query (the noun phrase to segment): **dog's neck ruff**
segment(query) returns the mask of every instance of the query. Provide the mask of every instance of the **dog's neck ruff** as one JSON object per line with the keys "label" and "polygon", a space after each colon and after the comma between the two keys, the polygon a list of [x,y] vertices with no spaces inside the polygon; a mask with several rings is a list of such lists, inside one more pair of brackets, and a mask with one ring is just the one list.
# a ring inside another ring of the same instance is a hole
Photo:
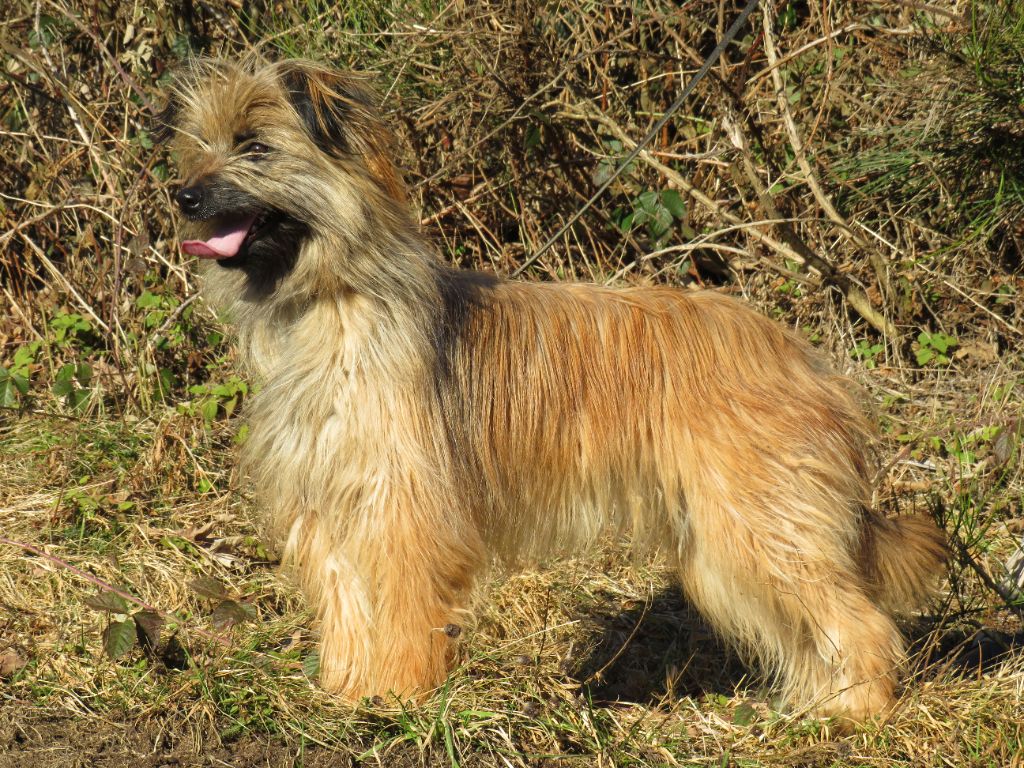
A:
{"label": "dog's neck ruff", "polygon": [[223,312],[237,331],[245,363],[267,383],[297,364],[295,349],[310,349],[309,334],[324,334],[324,355],[303,361],[305,366],[329,368],[338,364],[326,351],[341,338],[351,351],[350,361],[364,368],[373,367],[382,375],[408,378],[414,369],[421,374],[433,364],[423,359],[422,350],[435,348],[431,340],[442,334],[443,314],[442,280],[448,271],[414,232],[369,243],[335,233],[312,235],[304,240],[294,264],[268,294],[258,290],[246,270],[222,269],[219,261],[203,270],[206,296]]}

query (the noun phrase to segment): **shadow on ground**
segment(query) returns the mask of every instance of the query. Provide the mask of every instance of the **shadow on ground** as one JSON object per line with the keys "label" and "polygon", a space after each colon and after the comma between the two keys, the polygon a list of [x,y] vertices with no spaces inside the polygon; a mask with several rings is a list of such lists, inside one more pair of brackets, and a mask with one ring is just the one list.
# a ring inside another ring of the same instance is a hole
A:
{"label": "shadow on ground", "polygon": [[[597,703],[624,702],[653,706],[667,699],[689,696],[698,700],[710,695],[734,696],[737,689],[752,685],[768,696],[763,676],[722,643],[677,587],[664,587],[648,601],[622,610],[595,608],[582,619],[593,626],[594,643],[588,653],[568,670]],[[912,679],[931,679],[941,676],[968,677],[992,671],[998,665],[1024,650],[1024,632],[1018,619],[1009,616],[1000,628],[992,625],[953,626],[934,617],[926,617],[904,627],[910,657],[914,660]]]}
{"label": "shadow on ground", "polygon": [[1019,619],[1009,617],[1000,626],[977,624],[951,627],[943,624],[936,619],[923,619],[908,634],[911,638],[910,649],[912,657],[916,659],[915,672],[920,679],[931,679],[942,676],[972,677],[989,672],[1007,660],[1024,652],[1024,630]]}
{"label": "shadow on ground", "polygon": [[596,606],[582,621],[593,627],[594,645],[569,671],[581,683],[596,703],[623,702],[652,705],[667,699],[689,696],[699,700],[709,695],[733,696],[738,687],[760,679],[740,659],[719,640],[697,611],[687,601],[677,586],[665,586],[646,603],[639,603],[624,610]]}

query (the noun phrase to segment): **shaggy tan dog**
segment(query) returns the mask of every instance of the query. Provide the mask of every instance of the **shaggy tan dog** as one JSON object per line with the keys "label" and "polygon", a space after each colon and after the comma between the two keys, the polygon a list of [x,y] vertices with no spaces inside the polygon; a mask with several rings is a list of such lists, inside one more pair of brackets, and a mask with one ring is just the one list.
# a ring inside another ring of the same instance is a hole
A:
{"label": "shaggy tan dog", "polygon": [[378,119],[374,98],[359,79],[299,60],[270,64],[200,61],[178,76],[164,121],[178,156],[183,186],[175,193],[190,235],[182,250],[206,259],[205,294],[235,322],[244,356],[263,384],[249,411],[252,429],[244,450],[246,470],[255,482],[270,538],[294,570],[321,623],[321,683],[344,696],[425,693],[445,680],[454,656],[448,625],[462,623],[473,581],[490,557],[517,559],[578,550],[610,527],[666,551],[688,596],[722,636],[775,672],[789,701],[860,720],[891,707],[904,647],[892,615],[924,598],[943,559],[942,536],[929,520],[886,520],[870,509],[869,426],[848,387],[804,341],[731,298],[713,293],[651,288],[614,290],[590,285],[510,282],[445,266],[419,232],[390,156],[391,136]]}

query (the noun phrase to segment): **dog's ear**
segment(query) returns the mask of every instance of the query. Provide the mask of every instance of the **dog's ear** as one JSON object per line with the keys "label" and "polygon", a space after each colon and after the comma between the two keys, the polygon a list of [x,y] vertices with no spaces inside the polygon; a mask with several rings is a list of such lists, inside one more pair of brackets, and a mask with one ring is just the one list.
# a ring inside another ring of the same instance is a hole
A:
{"label": "dog's ear", "polygon": [[181,104],[178,95],[172,90],[166,103],[159,111],[150,115],[148,122],[148,127],[151,138],[158,144],[166,143],[174,136],[177,119],[181,108]]}
{"label": "dog's ear", "polygon": [[392,198],[400,202],[406,201],[405,187],[390,157],[394,140],[377,113],[375,92],[360,78],[330,70],[307,62],[290,61],[282,63],[281,80],[291,104],[298,114],[308,135],[320,150],[335,158],[359,156],[378,185]]}

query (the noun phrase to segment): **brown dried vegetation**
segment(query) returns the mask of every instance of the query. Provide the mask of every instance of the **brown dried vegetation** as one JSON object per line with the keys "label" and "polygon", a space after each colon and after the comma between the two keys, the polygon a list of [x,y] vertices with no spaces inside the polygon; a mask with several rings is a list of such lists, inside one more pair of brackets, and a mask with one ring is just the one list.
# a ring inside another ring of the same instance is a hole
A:
{"label": "brown dried vegetation", "polygon": [[[732,4],[536,2],[168,3],[133,4],[14,0],[0,9],[0,303],[0,766],[153,764],[324,765],[350,757],[387,764],[802,765],[1019,765],[1024,744],[1020,721],[1022,627],[1004,571],[1024,533],[1020,455],[1024,366],[1024,93],[1024,16],[1016,3],[781,3],[765,23],[760,12],[663,132],[564,237],[527,271],[527,278],[701,286],[736,293],[809,336],[863,384],[877,405],[883,463],[876,500],[882,511],[930,510],[948,527],[956,555],[943,600],[906,630],[916,642],[915,675],[901,707],[884,726],[840,739],[828,724],[776,712],[756,680],[719,646],[671,587],[662,563],[627,563],[614,548],[540,572],[496,578],[474,626],[462,632],[464,663],[442,695],[417,710],[373,700],[352,711],[311,686],[309,616],[288,585],[278,580],[249,521],[246,485],[231,475],[238,410],[248,391],[178,252],[170,210],[167,157],[153,146],[147,120],[162,103],[161,80],[189,50],[231,55],[259,46],[268,56],[302,55],[373,73],[425,228],[452,262],[509,274],[577,210],[671,102],[739,8]],[[166,620],[157,642],[138,643],[114,661],[103,654],[102,636],[121,616],[88,606],[101,584],[117,587]],[[215,576],[249,619],[224,630],[208,597],[188,584]]]}

